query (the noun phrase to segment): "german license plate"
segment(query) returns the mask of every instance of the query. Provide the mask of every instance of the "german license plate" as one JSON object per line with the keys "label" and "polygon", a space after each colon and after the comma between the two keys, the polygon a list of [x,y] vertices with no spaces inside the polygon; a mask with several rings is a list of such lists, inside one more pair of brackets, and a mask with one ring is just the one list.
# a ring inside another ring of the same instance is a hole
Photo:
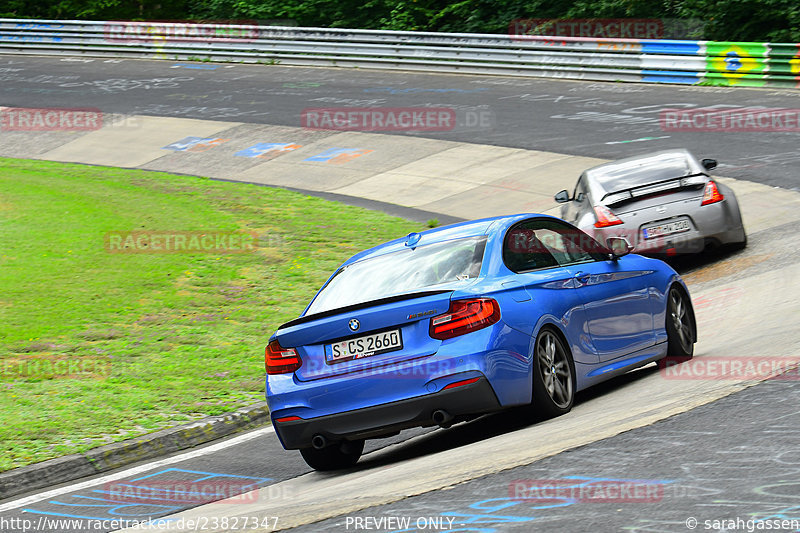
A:
{"label": "german license plate", "polygon": [[688,231],[691,229],[689,221],[684,219],[660,224],[643,228],[644,239],[649,239],[668,235]]}
{"label": "german license plate", "polygon": [[357,359],[368,357],[392,351],[402,349],[402,339],[400,329],[378,333],[349,339],[326,345],[325,346],[325,352],[326,362],[330,364]]}

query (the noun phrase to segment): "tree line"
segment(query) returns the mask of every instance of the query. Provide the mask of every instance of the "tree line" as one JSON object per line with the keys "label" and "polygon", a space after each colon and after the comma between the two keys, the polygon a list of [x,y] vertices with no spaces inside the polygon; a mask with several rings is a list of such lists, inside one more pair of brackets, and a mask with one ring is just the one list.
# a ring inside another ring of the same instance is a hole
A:
{"label": "tree line", "polygon": [[467,0],[452,2],[437,0],[81,0],[0,0],[0,16],[18,18],[107,20],[176,20],[201,22],[243,20],[303,26],[476,33],[508,33],[510,22],[520,19],[658,19],[681,27],[681,38],[736,41],[800,42],[800,2],[796,0]]}

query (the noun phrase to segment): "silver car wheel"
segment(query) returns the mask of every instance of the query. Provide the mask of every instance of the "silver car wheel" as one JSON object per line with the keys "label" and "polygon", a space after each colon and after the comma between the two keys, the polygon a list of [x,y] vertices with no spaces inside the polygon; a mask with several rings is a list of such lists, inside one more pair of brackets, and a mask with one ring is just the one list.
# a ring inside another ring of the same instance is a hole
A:
{"label": "silver car wheel", "polygon": [[555,405],[562,409],[567,408],[572,403],[573,389],[571,370],[567,355],[553,333],[548,331],[541,335],[537,344],[537,358],[545,389]]}

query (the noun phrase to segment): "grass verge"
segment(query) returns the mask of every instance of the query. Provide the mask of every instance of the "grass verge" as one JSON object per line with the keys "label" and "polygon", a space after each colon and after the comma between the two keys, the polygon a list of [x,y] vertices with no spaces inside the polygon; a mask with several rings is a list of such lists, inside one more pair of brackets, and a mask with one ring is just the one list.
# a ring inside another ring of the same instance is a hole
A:
{"label": "grass verge", "polygon": [[[297,316],[322,283],[343,260],[366,247],[422,229],[422,225],[379,213],[282,190],[153,172],[0,158],[0,425],[0,471],[95,447],[208,415],[222,414],[263,398],[263,349],[269,336],[278,325]],[[168,234],[248,231],[258,235],[258,245],[252,253],[223,253],[221,247],[200,253],[110,253],[108,233],[134,231]]]}

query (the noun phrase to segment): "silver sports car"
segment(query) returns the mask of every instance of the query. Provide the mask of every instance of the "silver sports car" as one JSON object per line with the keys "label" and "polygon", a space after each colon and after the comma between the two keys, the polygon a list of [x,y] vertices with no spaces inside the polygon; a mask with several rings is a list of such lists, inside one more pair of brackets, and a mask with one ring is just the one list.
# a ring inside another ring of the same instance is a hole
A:
{"label": "silver sports car", "polygon": [[555,195],[555,200],[562,204],[561,217],[606,244],[608,237],[622,237],[628,240],[634,252],[647,254],[670,255],[700,252],[709,247],[725,245],[743,249],[747,241],[737,200],[732,190],[708,176],[708,171],[716,167],[717,163],[714,159],[703,159],[701,163],[686,149],[662,151],[615,161],[591,168],[582,173],[571,196],[566,189]]}

